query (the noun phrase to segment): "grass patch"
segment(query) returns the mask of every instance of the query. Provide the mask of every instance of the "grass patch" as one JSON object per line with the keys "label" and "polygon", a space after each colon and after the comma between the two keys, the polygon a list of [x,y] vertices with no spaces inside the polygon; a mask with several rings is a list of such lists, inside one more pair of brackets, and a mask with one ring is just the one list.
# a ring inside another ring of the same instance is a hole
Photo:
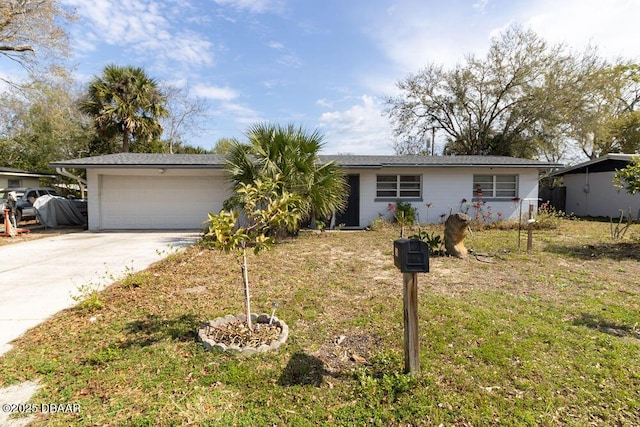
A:
{"label": "grass patch", "polygon": [[[518,249],[518,230],[489,229],[472,232],[465,245],[489,256],[465,261],[442,257],[431,258],[431,273],[419,275],[419,319],[421,374],[415,377],[403,374],[402,275],[393,267],[392,244],[399,230],[389,227],[367,232],[305,233],[249,260],[254,311],[270,313],[272,301],[279,302],[277,316],[290,325],[290,339],[278,352],[242,357],[205,351],[194,337],[200,322],[243,310],[243,290],[236,257],[195,247],[171,256],[142,273],[130,276],[99,293],[103,306],[90,312],[74,309],[65,310],[16,341],[14,349],[0,359],[0,387],[32,379],[45,385],[32,401],[36,403],[79,403],[81,411],[75,414],[38,414],[33,425],[138,425],[248,425],[628,425],[640,425],[640,267],[635,239],[610,240],[609,224],[562,220],[554,231],[536,230],[532,254]],[[441,225],[427,228],[442,235]]]}

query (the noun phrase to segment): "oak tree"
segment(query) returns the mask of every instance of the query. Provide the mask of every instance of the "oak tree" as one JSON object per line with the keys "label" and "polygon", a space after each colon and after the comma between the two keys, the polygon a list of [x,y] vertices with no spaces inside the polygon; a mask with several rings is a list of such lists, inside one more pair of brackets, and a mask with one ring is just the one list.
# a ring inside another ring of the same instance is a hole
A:
{"label": "oak tree", "polygon": [[625,60],[607,61],[600,56],[596,48],[590,47],[581,52],[572,51],[561,45],[549,45],[533,31],[513,25],[493,40],[485,57],[466,56],[464,61],[449,69],[433,64],[399,82],[400,95],[387,98],[387,113],[394,126],[398,140],[395,147],[398,154],[426,154],[436,134],[445,141],[444,154],[502,155],[537,158],[542,157],[554,162],[574,156],[593,158],[611,152],[636,152],[639,147],[638,106],[640,98],[640,72],[637,65]]}
{"label": "oak tree", "polygon": [[395,127],[395,133],[403,140],[414,141],[429,140],[432,131],[443,135],[446,141],[445,154],[488,154],[530,157],[538,153],[531,149],[532,127],[546,112],[546,105],[540,101],[540,89],[544,83],[544,77],[559,54],[558,49],[548,47],[545,41],[529,30],[513,26],[493,40],[487,55],[483,59],[467,54],[465,61],[448,70],[439,65],[431,64],[419,72],[398,82],[401,95],[387,99],[387,113]]}

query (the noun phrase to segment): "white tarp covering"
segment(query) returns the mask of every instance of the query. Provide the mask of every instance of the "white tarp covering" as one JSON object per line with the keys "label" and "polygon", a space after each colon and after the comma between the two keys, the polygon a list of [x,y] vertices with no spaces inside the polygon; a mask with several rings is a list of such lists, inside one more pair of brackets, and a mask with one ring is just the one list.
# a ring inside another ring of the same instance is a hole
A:
{"label": "white tarp covering", "polygon": [[44,195],[36,199],[33,205],[36,210],[40,222],[47,227],[55,228],[59,226],[82,225],[86,225],[87,221],[72,201],[58,196]]}

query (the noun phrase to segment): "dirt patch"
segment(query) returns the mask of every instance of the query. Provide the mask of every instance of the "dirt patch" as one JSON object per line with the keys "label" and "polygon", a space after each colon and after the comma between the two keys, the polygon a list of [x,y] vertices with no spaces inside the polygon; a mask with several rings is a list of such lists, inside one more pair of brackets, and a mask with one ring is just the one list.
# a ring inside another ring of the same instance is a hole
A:
{"label": "dirt patch", "polygon": [[368,358],[376,352],[377,346],[381,340],[379,337],[373,334],[358,334],[354,335],[342,335],[335,337],[330,341],[323,344],[313,355],[322,361],[324,365],[324,369],[330,374],[334,374],[351,370],[359,365],[368,364]]}
{"label": "dirt patch", "polygon": [[[28,230],[30,231],[18,234],[14,237],[0,237],[0,246],[19,243],[64,234],[79,232],[86,230],[86,227],[82,226],[72,227],[47,228],[34,221],[30,222],[20,224],[20,228]],[[0,227],[4,227],[4,224],[1,224]]]}

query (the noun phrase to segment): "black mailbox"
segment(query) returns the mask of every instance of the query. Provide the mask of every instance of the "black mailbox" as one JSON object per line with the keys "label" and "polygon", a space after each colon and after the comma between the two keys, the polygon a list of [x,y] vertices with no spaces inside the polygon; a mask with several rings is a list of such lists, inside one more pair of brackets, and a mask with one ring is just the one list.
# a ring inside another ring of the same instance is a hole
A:
{"label": "black mailbox", "polygon": [[424,273],[429,272],[429,247],[426,242],[415,239],[399,239],[394,241],[394,265],[399,268],[402,273]]}

